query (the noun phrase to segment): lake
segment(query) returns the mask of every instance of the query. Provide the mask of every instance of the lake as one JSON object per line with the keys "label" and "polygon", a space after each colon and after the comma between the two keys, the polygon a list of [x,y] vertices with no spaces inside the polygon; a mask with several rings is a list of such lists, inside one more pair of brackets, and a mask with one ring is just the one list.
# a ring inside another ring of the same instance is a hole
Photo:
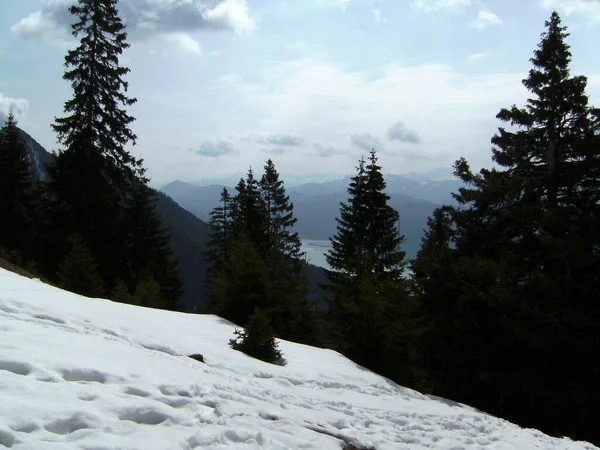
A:
{"label": "lake", "polygon": [[326,259],[325,254],[331,247],[329,240],[319,240],[301,239],[302,243],[302,251],[305,252],[309,263],[313,265],[325,268],[330,269],[330,267],[327,263]]}

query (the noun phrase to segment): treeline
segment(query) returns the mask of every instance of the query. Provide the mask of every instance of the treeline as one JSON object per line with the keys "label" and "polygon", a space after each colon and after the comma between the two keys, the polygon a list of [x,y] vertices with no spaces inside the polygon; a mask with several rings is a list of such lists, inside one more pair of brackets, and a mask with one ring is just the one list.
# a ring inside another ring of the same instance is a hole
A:
{"label": "treeline", "polygon": [[57,152],[44,177],[34,170],[29,152],[12,113],[8,117],[0,133],[0,255],[13,262],[26,266],[29,270],[66,289],[92,297],[108,296],[125,302],[159,308],[180,309],[181,284],[177,263],[172,258],[169,237],[162,228],[155,209],[156,197],[148,182],[141,160],[133,157],[125,147],[137,139],[129,127],[134,120],[124,109],[136,101],[126,95],[128,84],[123,78],[129,70],[118,64],[120,54],[127,48],[125,28],[117,13],[117,0],[81,0],[69,9],[75,20],[72,26],[73,37],[80,38],[80,45],[66,54],[64,79],[70,82],[73,89],[73,97],[64,104],[64,117],[57,118],[52,126],[64,148]]}
{"label": "treeline", "polygon": [[[571,55],[559,14],[553,12],[531,61],[533,66],[523,83],[531,95],[524,106],[503,108],[496,117],[505,124],[492,139],[495,168],[473,173],[464,157],[454,163],[455,174],[466,186],[454,194],[459,206],[443,206],[432,213],[416,260],[407,261],[402,246],[404,239],[398,231],[399,213],[391,208],[375,150],[366,161],[362,158],[348,188],[349,200],[340,207],[337,230],[326,258],[332,269],[327,272],[325,309],[307,302],[298,238],[292,231],[293,209],[270,160],[260,181],[255,180],[252,171],[237,185],[235,196],[224,190],[220,205],[212,214],[213,239],[209,253],[212,264],[210,278],[211,310],[263,337],[271,333],[280,337],[337,349],[354,361],[409,387],[469,404],[524,426],[538,428],[550,434],[600,443],[595,417],[600,416],[600,223],[600,110],[587,104],[586,77],[570,75]],[[271,359],[281,357],[272,347]],[[255,307],[260,319],[253,318]],[[261,323],[266,331],[258,333]]]}

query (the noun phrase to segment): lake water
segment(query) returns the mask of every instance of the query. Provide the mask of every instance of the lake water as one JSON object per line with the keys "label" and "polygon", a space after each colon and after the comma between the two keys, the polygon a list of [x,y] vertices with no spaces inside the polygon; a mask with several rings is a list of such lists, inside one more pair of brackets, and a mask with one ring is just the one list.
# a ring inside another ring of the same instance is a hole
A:
{"label": "lake water", "polygon": [[309,263],[324,268],[331,269],[327,263],[326,259],[325,254],[331,247],[329,240],[316,240],[302,239],[302,251],[305,252]]}

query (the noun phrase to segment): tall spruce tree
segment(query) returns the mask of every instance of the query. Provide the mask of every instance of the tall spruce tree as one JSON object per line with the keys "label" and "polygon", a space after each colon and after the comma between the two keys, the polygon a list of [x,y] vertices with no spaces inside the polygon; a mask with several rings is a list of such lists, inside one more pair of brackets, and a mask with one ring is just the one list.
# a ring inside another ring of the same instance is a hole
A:
{"label": "tall spruce tree", "polygon": [[129,144],[135,144],[136,136],[129,127],[134,120],[125,110],[137,100],[127,96],[128,83],[123,78],[130,71],[119,64],[119,57],[127,47],[125,27],[117,12],[118,0],[79,0],[69,10],[75,18],[72,28],[73,37],[80,39],[78,46],[66,54],[64,79],[72,83],[73,97],[64,104],[65,116],[55,119],[53,127],[64,149],[58,152],[53,165],[49,169],[49,187],[51,202],[51,226],[48,232],[54,253],[65,254],[68,250],[68,238],[75,234],[81,235],[98,263],[98,268],[107,286],[114,286],[118,279],[126,279],[129,265],[121,251],[131,246],[126,240],[128,234],[124,229],[126,205],[131,196],[130,192],[139,181],[144,179],[141,159],[137,159],[125,148]]}
{"label": "tall spruce tree", "polygon": [[178,263],[173,258],[169,235],[163,227],[156,211],[157,194],[142,180],[132,183],[124,212],[123,227],[125,231],[126,247],[122,250],[128,267],[125,275],[129,276],[130,285],[132,290],[145,281],[145,285],[158,286],[162,295],[152,297],[160,300],[154,305],[147,300],[141,305],[157,308],[175,310],[182,309],[179,303],[182,293],[182,283],[179,272]]}
{"label": "tall spruce tree", "polygon": [[10,112],[0,131],[0,214],[2,218],[0,222],[0,245],[7,251],[17,253],[20,258],[29,259],[35,256],[35,250],[32,246],[36,225],[39,192],[35,175],[28,152],[13,113]]}
{"label": "tall spruce tree", "polygon": [[[502,109],[496,118],[513,125],[513,130],[502,128],[492,139],[494,161],[500,167],[473,175],[466,160],[456,161],[455,174],[468,185],[455,196],[460,205],[453,217],[456,234],[453,269],[447,277],[460,277],[455,319],[470,340],[466,345],[455,348],[452,356],[455,367],[437,371],[436,376],[443,380],[449,395],[527,426],[539,428],[549,433],[600,442],[600,435],[593,419],[600,411],[595,399],[600,393],[596,380],[600,372],[600,357],[589,349],[597,347],[600,334],[599,296],[600,288],[600,169],[600,111],[588,105],[585,76],[570,76],[571,53],[565,40],[569,34],[555,11],[546,23],[546,29],[531,61],[533,66],[523,83],[532,95],[525,106]],[[431,288],[425,290],[425,300],[435,301]],[[572,412],[567,420],[562,413],[567,410]],[[458,285],[445,278],[444,285]],[[437,339],[446,339],[441,332]]]}
{"label": "tall spruce tree", "polygon": [[123,172],[130,175],[138,175],[137,169],[141,167],[141,160],[134,158],[125,147],[130,142],[135,144],[136,137],[129,127],[135,119],[127,113],[124,107],[133,105],[137,100],[126,95],[128,84],[123,77],[131,70],[119,64],[119,57],[129,46],[125,26],[118,14],[118,0],[78,0],[77,4],[69,8],[70,13],[78,19],[72,26],[72,35],[77,38],[81,37],[79,46],[68,52],[65,58],[66,71],[63,78],[71,83],[74,96],[63,105],[67,116],[55,119],[53,126],[60,142],[70,151],[101,156],[106,162],[105,169],[113,182],[119,184],[123,181]]}
{"label": "tall spruce tree", "polygon": [[233,237],[232,220],[232,211],[235,204],[226,187],[221,191],[220,204],[211,211],[210,216],[209,223],[211,230],[211,236],[207,245],[206,256],[211,263],[209,267],[209,271],[215,272],[228,258],[228,247]]}
{"label": "tall spruce tree", "polygon": [[337,346],[348,356],[356,362],[386,375],[401,379],[407,360],[396,361],[396,357],[405,354],[407,339],[406,317],[410,300],[407,283],[403,273],[406,265],[404,251],[400,249],[405,237],[400,235],[398,227],[399,215],[388,203],[390,198],[385,192],[386,184],[377,161],[377,154],[372,150],[368,163],[362,158],[348,189],[350,196],[348,203],[341,204],[336,235],[331,239],[332,247],[326,256],[332,270],[327,272],[333,297],[330,307],[330,316],[337,339]]}

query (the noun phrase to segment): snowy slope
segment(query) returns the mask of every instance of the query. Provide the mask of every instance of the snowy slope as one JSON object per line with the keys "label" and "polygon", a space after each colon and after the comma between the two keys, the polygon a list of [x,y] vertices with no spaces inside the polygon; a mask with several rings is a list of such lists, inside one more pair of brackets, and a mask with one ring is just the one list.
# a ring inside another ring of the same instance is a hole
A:
{"label": "snowy slope", "polygon": [[[283,341],[279,344],[288,362],[286,366],[267,365],[228,348],[227,343],[235,327],[218,317],[181,314],[140,308],[104,300],[83,298],[0,269],[0,445],[17,449],[191,449],[195,448],[304,449],[342,449],[343,440],[378,449],[590,449],[598,447],[565,439],[554,439],[534,430],[526,430],[463,405],[432,399],[397,385],[358,366],[337,353]],[[184,355],[201,352],[207,361],[205,365]]]}

